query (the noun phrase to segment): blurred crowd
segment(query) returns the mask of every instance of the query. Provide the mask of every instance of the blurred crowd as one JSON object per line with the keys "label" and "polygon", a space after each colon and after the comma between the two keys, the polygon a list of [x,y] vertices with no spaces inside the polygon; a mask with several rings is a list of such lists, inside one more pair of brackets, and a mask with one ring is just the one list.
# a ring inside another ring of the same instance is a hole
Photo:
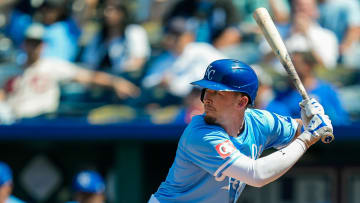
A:
{"label": "blurred crowd", "polygon": [[[74,176],[69,187],[68,196],[69,201],[65,200],[61,202],[72,203],[106,203],[106,196],[105,192],[106,186],[105,182],[101,174],[94,170],[84,169],[77,172]],[[26,203],[17,197],[13,194],[14,187],[16,187],[13,175],[13,172],[11,168],[6,162],[0,161],[0,203]]]}
{"label": "blurred crowd", "polygon": [[85,118],[91,123],[107,123],[146,120],[155,123],[167,123],[172,122],[187,123],[193,115],[203,113],[202,104],[199,98],[202,91],[193,87],[189,83],[201,78],[208,64],[214,60],[222,58],[235,58],[250,64],[256,71],[260,80],[260,85],[255,107],[270,110],[278,114],[299,117],[301,97],[288,80],[286,73],[277,60],[252,17],[252,12],[260,6],[268,9],[289,51],[301,79],[310,95],[318,99],[335,125],[345,125],[360,119],[360,86],[360,1],[356,0],[165,0],[18,0],[2,0],[0,6],[0,123],[7,124],[39,118],[80,117]]}

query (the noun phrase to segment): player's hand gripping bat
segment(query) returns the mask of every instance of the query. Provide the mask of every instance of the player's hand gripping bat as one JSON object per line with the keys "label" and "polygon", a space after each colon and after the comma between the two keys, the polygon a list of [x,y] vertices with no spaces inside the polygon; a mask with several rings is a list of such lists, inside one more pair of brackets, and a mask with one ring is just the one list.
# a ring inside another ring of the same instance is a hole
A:
{"label": "player's hand gripping bat", "polygon": [[[304,100],[308,100],[310,99],[297,73],[290,57],[282,39],[271,18],[266,8],[258,8],[254,11],[253,16],[264,35],[267,41],[270,45],[273,51],[280,61],[287,72],[292,82]],[[330,133],[325,134],[321,139],[323,143],[329,143],[334,140],[334,136],[332,132],[328,132]]]}

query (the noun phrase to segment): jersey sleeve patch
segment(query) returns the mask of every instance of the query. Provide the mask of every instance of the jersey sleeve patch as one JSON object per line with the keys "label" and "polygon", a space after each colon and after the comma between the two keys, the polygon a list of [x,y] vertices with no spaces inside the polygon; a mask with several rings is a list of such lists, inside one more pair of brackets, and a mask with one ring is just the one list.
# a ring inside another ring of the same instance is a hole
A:
{"label": "jersey sleeve patch", "polygon": [[220,156],[224,159],[228,157],[233,153],[237,150],[236,149],[232,142],[229,140],[227,140],[215,146],[216,150]]}

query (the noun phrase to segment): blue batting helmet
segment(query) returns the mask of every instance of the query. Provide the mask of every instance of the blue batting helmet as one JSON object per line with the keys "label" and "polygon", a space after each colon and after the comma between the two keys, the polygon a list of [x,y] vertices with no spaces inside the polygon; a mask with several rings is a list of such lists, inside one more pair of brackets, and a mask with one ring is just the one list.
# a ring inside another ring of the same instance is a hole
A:
{"label": "blue batting helmet", "polygon": [[105,184],[101,176],[101,175],[94,171],[88,170],[84,170],[86,171],[82,171],[75,176],[73,183],[73,190],[76,192],[97,193],[103,193],[105,190]]}
{"label": "blue batting helmet", "polygon": [[200,87],[218,91],[231,91],[244,93],[249,96],[250,100],[249,102],[253,105],[255,100],[258,88],[258,79],[256,74],[254,70],[248,65],[238,60],[230,59],[220,59],[222,60],[217,60],[211,63],[207,68],[203,79],[198,81],[192,82],[191,84],[200,86]]}

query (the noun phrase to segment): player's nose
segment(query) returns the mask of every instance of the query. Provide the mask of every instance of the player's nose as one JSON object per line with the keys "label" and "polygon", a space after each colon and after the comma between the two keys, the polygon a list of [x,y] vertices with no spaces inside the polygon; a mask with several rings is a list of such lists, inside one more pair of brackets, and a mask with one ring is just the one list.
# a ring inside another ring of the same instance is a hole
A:
{"label": "player's nose", "polygon": [[205,91],[203,100],[204,104],[210,104],[212,101],[212,95],[214,95],[215,91],[213,90],[206,89],[206,91]]}

